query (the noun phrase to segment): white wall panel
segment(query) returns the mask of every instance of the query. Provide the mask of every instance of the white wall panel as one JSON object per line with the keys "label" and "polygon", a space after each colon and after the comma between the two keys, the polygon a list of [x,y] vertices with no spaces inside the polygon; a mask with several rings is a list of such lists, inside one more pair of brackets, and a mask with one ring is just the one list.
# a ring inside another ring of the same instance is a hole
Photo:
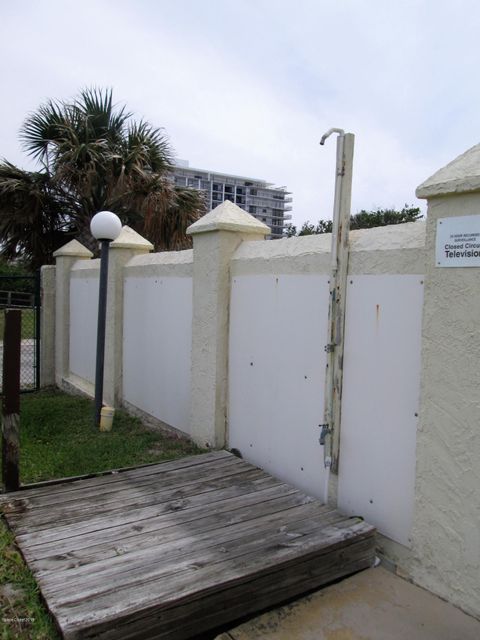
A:
{"label": "white wall panel", "polygon": [[232,282],[231,303],[229,365],[229,446],[238,449],[245,459],[314,496],[324,497],[325,474],[322,449],[318,441],[320,433],[319,424],[323,422],[323,399],[326,358],[324,347],[327,341],[328,289],[328,277],[320,275],[251,275],[234,277]]}
{"label": "white wall panel", "polygon": [[348,514],[362,516],[382,533],[402,544],[409,546],[413,519],[417,417],[420,391],[421,328],[423,297],[423,277],[416,275],[362,275],[349,277],[347,293],[341,440],[340,444],[339,507]]}
{"label": "white wall panel", "polygon": [[123,387],[124,400],[181,431],[190,432],[190,381],[192,325],[192,279],[188,277],[144,277],[126,277],[124,294]]}
{"label": "white wall panel", "polygon": [[70,371],[76,375],[94,384],[95,378],[95,367],[97,334],[98,298],[99,278],[98,277],[72,277],[70,293],[70,332],[69,365]]}

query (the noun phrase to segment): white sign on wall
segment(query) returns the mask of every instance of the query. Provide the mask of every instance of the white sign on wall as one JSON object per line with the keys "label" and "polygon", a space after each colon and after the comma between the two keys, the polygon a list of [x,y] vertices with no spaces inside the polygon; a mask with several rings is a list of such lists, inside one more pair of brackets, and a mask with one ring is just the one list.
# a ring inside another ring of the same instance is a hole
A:
{"label": "white sign on wall", "polygon": [[473,215],[437,219],[436,248],[436,266],[441,267],[480,267],[480,215]]}

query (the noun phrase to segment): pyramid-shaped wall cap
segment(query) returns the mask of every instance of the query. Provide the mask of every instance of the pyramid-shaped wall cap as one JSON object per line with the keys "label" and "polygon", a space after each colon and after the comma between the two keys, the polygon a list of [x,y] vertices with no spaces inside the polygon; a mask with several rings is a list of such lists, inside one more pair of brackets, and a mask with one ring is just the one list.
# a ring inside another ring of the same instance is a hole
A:
{"label": "pyramid-shaped wall cap", "polygon": [[226,200],[210,212],[188,227],[187,234],[192,235],[208,232],[217,231],[230,231],[248,234],[265,235],[271,232],[269,227],[230,201]]}
{"label": "pyramid-shaped wall cap", "polygon": [[451,162],[439,170],[416,188],[416,195],[419,198],[427,198],[444,195],[480,191],[480,144],[477,144],[456,158]]}
{"label": "pyramid-shaped wall cap", "polygon": [[89,258],[93,258],[93,253],[89,250],[83,245],[75,239],[69,242],[54,252],[53,255],[54,258],[63,257],[70,257]]}
{"label": "pyramid-shaped wall cap", "polygon": [[140,252],[151,252],[154,248],[153,244],[144,238],[134,230],[128,226],[123,226],[120,235],[109,245],[113,249],[129,249],[136,250]]}

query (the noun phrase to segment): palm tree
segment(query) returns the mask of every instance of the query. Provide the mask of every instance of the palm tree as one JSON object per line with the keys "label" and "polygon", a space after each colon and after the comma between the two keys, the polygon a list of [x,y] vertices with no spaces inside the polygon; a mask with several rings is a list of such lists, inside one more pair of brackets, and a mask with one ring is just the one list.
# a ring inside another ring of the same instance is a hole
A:
{"label": "palm tree", "polygon": [[135,122],[125,108],[114,106],[110,90],[86,89],[75,100],[68,102],[50,100],[26,119],[19,133],[25,149],[40,165],[37,172],[24,171],[5,160],[0,163],[0,252],[9,259],[22,257],[33,268],[52,262],[52,252],[74,236],[93,249],[89,226],[91,218],[99,210],[113,210],[127,224],[149,239],[157,250],[181,249],[190,245],[185,229],[205,212],[205,203],[202,194],[194,190],[175,186],[169,174],[173,166],[173,152],[163,131],[144,121]]}

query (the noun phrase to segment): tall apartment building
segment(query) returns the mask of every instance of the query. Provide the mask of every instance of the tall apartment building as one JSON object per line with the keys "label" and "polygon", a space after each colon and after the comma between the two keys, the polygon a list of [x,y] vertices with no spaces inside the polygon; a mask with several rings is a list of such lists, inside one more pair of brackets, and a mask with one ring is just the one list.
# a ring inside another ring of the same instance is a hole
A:
{"label": "tall apartment building", "polygon": [[181,161],[175,168],[173,175],[175,184],[179,186],[188,186],[205,192],[209,211],[226,200],[230,200],[266,224],[271,228],[271,238],[283,238],[286,222],[292,218],[288,212],[293,208],[289,205],[292,201],[291,194],[283,187],[276,187],[262,180],[213,172],[189,167],[187,161]]}

